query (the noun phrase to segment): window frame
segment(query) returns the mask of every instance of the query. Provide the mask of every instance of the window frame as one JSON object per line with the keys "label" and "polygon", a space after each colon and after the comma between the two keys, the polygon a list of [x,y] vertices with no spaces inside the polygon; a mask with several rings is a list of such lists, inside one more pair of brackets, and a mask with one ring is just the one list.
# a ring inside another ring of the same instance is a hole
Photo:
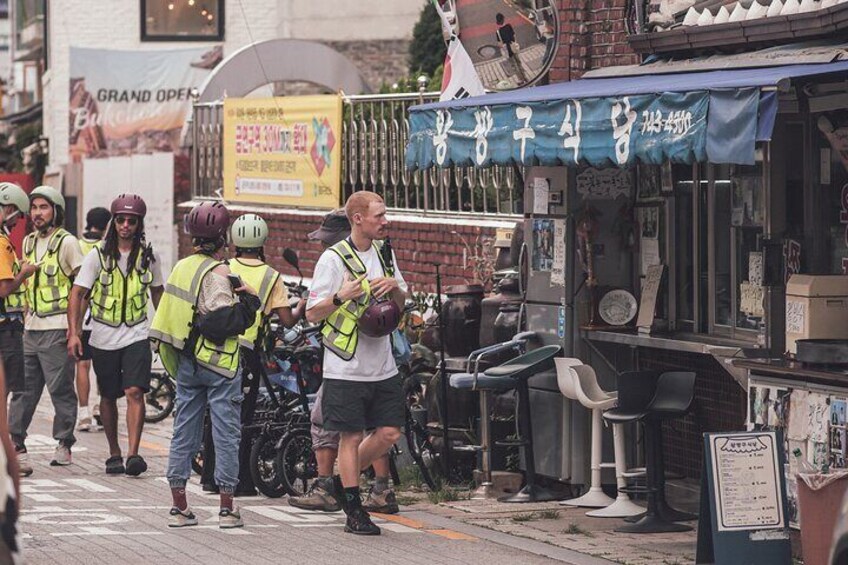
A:
{"label": "window frame", "polygon": [[147,33],[146,24],[147,15],[146,6],[148,0],[140,0],[140,36],[142,42],[210,42],[223,41],[225,29],[225,0],[204,0],[217,4],[218,13],[216,25],[217,31],[215,35],[151,35]]}

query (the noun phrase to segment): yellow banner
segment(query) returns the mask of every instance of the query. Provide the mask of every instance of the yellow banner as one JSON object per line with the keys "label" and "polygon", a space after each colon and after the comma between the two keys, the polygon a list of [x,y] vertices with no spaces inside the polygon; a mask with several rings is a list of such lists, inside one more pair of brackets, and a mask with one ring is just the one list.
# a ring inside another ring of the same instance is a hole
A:
{"label": "yellow banner", "polygon": [[336,95],[307,96],[258,99],[240,99],[228,98],[224,99],[224,199],[229,201],[271,204],[300,207],[337,208],[340,202],[342,100]]}

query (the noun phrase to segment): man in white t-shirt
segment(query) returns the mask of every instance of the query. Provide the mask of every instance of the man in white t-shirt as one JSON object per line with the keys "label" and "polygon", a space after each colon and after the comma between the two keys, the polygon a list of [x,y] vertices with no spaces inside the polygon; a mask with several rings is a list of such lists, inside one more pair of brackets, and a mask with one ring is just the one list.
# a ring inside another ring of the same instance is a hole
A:
{"label": "man in white t-shirt", "polygon": [[[392,354],[390,336],[375,338],[359,332],[355,348],[346,354],[347,359],[325,347],[323,370],[323,395],[322,400],[323,426],[328,430],[341,432],[338,459],[340,474],[336,487],[338,497],[347,516],[345,531],[362,535],[379,535],[380,529],[372,523],[368,514],[362,507],[358,484],[361,470],[386,453],[399,437],[405,418],[404,400],[401,380]],[[387,234],[386,206],[378,194],[359,190],[348,199],[345,210],[351,224],[351,235],[346,243],[367,271],[363,276],[355,277],[346,266],[335,246],[324,252],[316,265],[307,305],[307,318],[312,324],[324,321],[342,307],[347,308],[351,301],[361,300],[368,290],[373,298],[394,300],[400,308],[404,303],[407,288],[399,269],[394,269],[394,276],[386,276],[380,256],[373,242],[383,240]],[[364,430],[373,428],[374,432],[363,440]],[[368,285],[361,284],[366,277]]]}
{"label": "man in white t-shirt", "polygon": [[[101,418],[111,454],[106,461],[106,473],[137,476],[147,470],[147,464],[138,452],[144,423],[144,395],[149,388],[152,355],[148,337],[150,322],[148,315],[148,294],[152,299],[154,307],[158,306],[163,290],[163,279],[158,258],[144,240],[145,203],[138,195],[122,193],[111,205],[112,221],[102,242],[87,254],[72,289],[68,317],[69,328],[68,353],[78,358],[83,355],[82,332],[83,314],[90,308],[92,323],[89,344],[101,397],[100,406]],[[117,398],[127,395],[128,455],[125,466],[118,440]]]}

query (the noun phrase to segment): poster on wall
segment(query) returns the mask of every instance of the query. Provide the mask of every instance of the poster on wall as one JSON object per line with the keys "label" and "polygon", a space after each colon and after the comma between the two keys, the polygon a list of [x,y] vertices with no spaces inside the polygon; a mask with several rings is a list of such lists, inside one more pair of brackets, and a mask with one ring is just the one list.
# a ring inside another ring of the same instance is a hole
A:
{"label": "poster on wall", "polygon": [[212,68],[222,59],[221,47],[169,50],[126,51],[70,47],[69,130],[69,150],[71,161],[76,162],[84,158],[94,158],[158,152],[180,152],[180,133],[190,111],[192,90],[201,86]]}
{"label": "poster on wall", "polygon": [[555,237],[555,221],[551,219],[533,219],[532,261],[531,266],[533,271],[552,271],[554,264],[554,259],[555,247],[554,243]]}
{"label": "poster on wall", "polygon": [[336,208],[340,202],[342,100],[337,94],[256,99],[227,98],[224,102],[224,198],[229,201],[271,204],[301,207]]}

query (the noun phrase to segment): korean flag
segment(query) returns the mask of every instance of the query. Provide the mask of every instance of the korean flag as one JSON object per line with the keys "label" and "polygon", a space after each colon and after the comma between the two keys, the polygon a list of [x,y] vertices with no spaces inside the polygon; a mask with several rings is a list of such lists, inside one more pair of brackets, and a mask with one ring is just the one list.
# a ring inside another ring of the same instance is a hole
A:
{"label": "korean flag", "polygon": [[449,41],[442,82],[440,101],[459,99],[484,94],[485,90],[469,55],[458,38],[454,34]]}

